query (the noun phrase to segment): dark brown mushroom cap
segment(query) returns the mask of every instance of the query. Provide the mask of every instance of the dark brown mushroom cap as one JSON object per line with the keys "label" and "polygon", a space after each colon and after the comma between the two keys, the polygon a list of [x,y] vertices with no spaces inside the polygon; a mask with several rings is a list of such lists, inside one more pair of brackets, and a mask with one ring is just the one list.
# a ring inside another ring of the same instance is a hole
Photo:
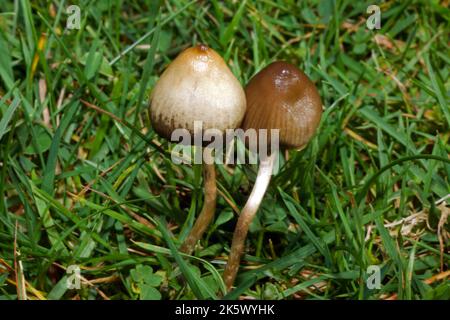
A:
{"label": "dark brown mushroom cap", "polygon": [[254,76],[248,84],[245,90],[247,102],[247,109],[242,126],[244,130],[251,129],[280,129],[279,133],[280,145],[287,148],[299,148],[307,144],[313,135],[319,124],[322,112],[322,105],[320,97],[315,86],[307,76],[294,65],[282,61],[278,61],[269,65]]}

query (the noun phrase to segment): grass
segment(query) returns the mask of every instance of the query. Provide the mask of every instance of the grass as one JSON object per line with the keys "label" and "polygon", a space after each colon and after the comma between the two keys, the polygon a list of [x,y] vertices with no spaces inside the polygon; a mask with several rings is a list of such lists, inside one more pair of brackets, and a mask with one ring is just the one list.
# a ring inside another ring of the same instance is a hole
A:
{"label": "grass", "polygon": [[[204,42],[222,55],[243,85],[252,75],[274,60],[286,60],[301,67],[317,85],[325,108],[319,132],[306,149],[285,154],[281,171],[273,179],[250,233],[235,289],[225,297],[231,299],[450,299],[449,264],[450,123],[449,94],[449,10],[443,1],[383,1],[381,5],[381,30],[367,30],[365,1],[181,1],[72,1],[81,7],[80,29],[66,30],[68,1],[18,1],[3,4],[0,20],[0,299],[214,299],[225,289],[221,277],[228,254],[237,214],[244,204],[255,179],[256,167],[248,165],[218,166],[219,195],[216,219],[192,257],[177,252],[203,202],[201,168],[196,165],[174,165],[170,159],[171,145],[153,133],[148,115],[148,97],[162,71],[184,47]],[[81,290],[67,288],[71,265],[81,267]],[[366,283],[371,265],[380,266],[380,288],[369,289]]]}

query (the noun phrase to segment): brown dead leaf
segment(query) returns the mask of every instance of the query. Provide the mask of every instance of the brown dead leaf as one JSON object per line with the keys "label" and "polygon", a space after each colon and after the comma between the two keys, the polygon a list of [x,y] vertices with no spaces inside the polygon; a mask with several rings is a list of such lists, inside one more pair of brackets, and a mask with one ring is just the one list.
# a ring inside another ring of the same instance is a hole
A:
{"label": "brown dead leaf", "polygon": [[450,236],[448,232],[447,232],[444,227],[446,223],[447,225],[448,218],[450,215],[450,208],[447,206],[445,201],[436,207],[441,211],[441,216],[439,220],[437,232],[438,237],[440,246],[440,264],[441,272],[445,271],[444,270],[444,259],[443,261],[444,256],[445,242],[449,241]]}

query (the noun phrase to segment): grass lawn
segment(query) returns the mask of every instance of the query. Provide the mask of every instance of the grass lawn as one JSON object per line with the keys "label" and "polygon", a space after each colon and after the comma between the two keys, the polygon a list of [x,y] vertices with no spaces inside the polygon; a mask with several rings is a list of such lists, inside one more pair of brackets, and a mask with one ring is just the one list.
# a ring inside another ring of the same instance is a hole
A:
{"label": "grass lawn", "polygon": [[[285,60],[301,68],[317,86],[324,106],[321,124],[316,135],[304,150],[283,153],[281,170],[273,178],[260,209],[251,226],[235,289],[225,297],[232,299],[450,299],[450,200],[449,1],[354,1],[347,0],[275,1],[192,1],[178,0],[106,1],[23,0],[2,2],[0,14],[0,299],[216,299],[225,289],[221,276],[226,263],[237,217],[251,191],[256,175],[257,165],[217,165],[218,200],[215,220],[190,257],[177,250],[189,232],[204,200],[201,165],[174,164],[169,154],[174,145],[157,136],[151,128],[148,99],[162,71],[185,48],[203,42],[221,54],[243,86],[256,73],[274,60]],[[379,2],[382,29],[368,30],[366,9],[373,2]],[[65,12],[72,3],[80,6],[80,25],[76,27],[75,11]],[[76,272],[82,274],[79,289],[66,284],[77,285]]]}

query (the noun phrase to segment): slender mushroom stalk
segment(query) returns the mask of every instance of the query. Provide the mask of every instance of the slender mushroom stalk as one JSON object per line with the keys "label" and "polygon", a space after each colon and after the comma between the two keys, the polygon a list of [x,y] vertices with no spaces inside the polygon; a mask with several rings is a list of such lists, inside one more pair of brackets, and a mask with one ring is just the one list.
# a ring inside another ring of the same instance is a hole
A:
{"label": "slender mushroom stalk", "polygon": [[[245,94],[241,85],[220,55],[205,45],[198,45],[183,51],[165,70],[158,81],[152,93],[150,114],[154,130],[161,136],[171,141],[175,129],[184,129],[189,135],[188,144],[195,145],[196,123],[201,122],[202,138],[206,130],[213,130],[223,137],[227,129],[234,129],[240,125],[245,114],[246,106]],[[217,192],[216,187],[216,176],[212,151],[207,148],[203,153],[203,170],[205,190],[204,204],[199,216],[181,248],[184,253],[191,254],[196,244],[214,218]]]}
{"label": "slender mushroom stalk", "polygon": [[[251,129],[266,129],[269,134],[266,141],[270,141],[270,130],[279,129],[280,146],[287,148],[301,148],[309,142],[319,124],[322,112],[322,104],[316,88],[306,75],[293,65],[281,61],[270,64],[251,79],[245,90],[247,101],[247,111],[242,126],[244,130]],[[261,203],[270,181],[277,152],[272,150],[268,156],[262,157],[256,180],[252,191],[238,219],[234,233],[229,258],[223,276],[227,291],[231,290],[239,268],[240,260],[245,250],[245,242],[249,227]],[[263,146],[259,145],[260,151]]]}
{"label": "slender mushroom stalk", "polygon": [[252,190],[247,202],[240,214],[237,222],[233,236],[231,249],[226,268],[223,277],[227,290],[230,290],[234,282],[239,266],[240,261],[244,251],[245,242],[250,225],[257,212],[269,184],[271,177],[276,155],[277,153],[273,152],[267,157],[261,160],[260,165],[254,187]]}
{"label": "slender mushroom stalk", "polygon": [[215,213],[217,192],[216,181],[216,172],[212,157],[213,157],[211,149],[207,148],[205,153],[205,157],[208,157],[203,165],[203,171],[205,195],[203,207],[196,221],[184,242],[180,248],[180,251],[189,254],[193,251],[197,242],[202,236],[214,218]]}

